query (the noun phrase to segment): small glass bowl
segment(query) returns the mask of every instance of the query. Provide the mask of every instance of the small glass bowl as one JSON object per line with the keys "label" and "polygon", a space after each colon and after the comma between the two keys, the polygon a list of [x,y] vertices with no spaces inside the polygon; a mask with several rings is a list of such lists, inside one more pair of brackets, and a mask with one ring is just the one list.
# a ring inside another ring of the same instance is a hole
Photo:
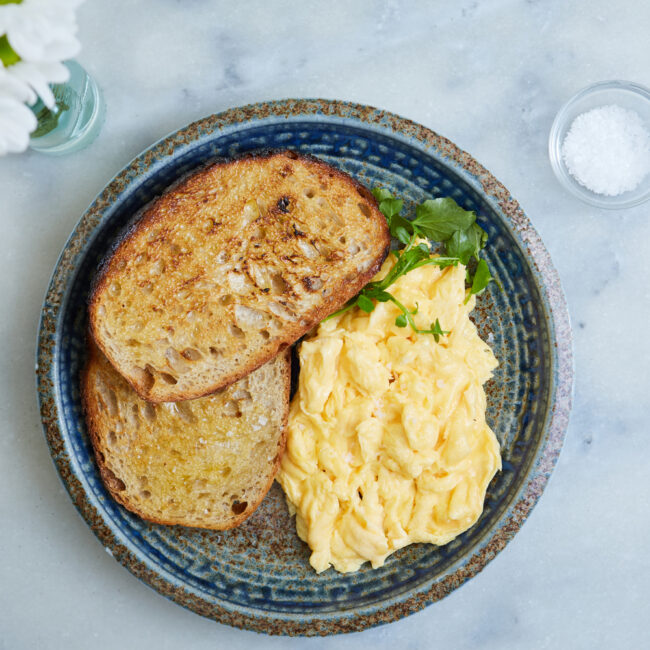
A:
{"label": "small glass bowl", "polygon": [[565,137],[575,118],[579,115],[594,108],[611,104],[615,104],[623,108],[635,111],[643,120],[646,127],[650,132],[650,90],[642,85],[625,81],[607,81],[594,84],[583,89],[570,99],[559,111],[552,125],[549,137],[549,157],[554,173],[562,185],[576,196],[588,203],[602,208],[617,209],[635,206],[650,198],[650,173],[645,177],[635,189],[613,196],[598,194],[581,185],[569,172],[563,159],[561,149]]}
{"label": "small glass bowl", "polygon": [[95,80],[74,59],[63,62],[70,72],[70,80],[62,84],[56,84],[51,86],[56,105],[50,111],[40,99],[32,108],[39,124],[30,139],[30,148],[42,153],[58,155],[74,152],[86,147],[96,138],[103,124],[105,108],[101,92]]}

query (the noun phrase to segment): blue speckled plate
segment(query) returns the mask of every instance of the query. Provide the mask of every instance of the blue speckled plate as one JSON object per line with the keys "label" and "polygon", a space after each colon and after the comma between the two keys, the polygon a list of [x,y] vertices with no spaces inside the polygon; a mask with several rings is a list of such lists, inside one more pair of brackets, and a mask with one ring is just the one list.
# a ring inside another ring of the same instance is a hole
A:
{"label": "blue speckled plate", "polygon": [[[185,127],[146,150],[112,180],[84,214],[61,254],[44,302],[38,345],[38,392],[45,431],[55,463],[76,507],[100,540],[129,571],[166,596],[216,621],[269,633],[314,635],[351,631],[397,619],[438,600],[478,572],[514,535],[539,497],[559,454],[570,410],[572,375],[570,324],[558,276],[539,237],[509,192],[471,157],[440,136],[403,118],[370,107],[325,100],[284,100],[229,110]],[[486,253],[489,264],[505,287],[501,293],[493,284],[481,298],[475,316],[483,336],[488,337],[501,364],[488,388],[488,417],[502,445],[503,469],[490,484],[482,517],[474,527],[446,546],[416,545],[399,550],[379,569],[343,575],[330,570],[318,576],[310,567],[308,548],[298,539],[279,488],[275,486],[254,515],[242,526],[226,533],[148,524],[116,504],[105,491],[94,462],[80,406],[79,373],[84,360],[87,294],[95,268],[128,220],[144,205],[182,175],[213,158],[230,156],[262,148],[291,148],[313,154],[351,174],[367,186],[383,185],[407,200],[408,208],[430,196],[452,196],[465,208],[475,210],[490,239]]]}

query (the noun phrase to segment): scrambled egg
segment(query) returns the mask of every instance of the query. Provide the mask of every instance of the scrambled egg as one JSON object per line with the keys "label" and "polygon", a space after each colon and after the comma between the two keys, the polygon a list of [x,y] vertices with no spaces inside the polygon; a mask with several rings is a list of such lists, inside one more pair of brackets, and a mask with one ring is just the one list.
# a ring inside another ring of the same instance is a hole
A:
{"label": "scrambled egg", "polygon": [[[441,270],[434,266],[421,267],[399,278],[388,290],[408,309],[419,308],[414,318],[420,328],[428,328],[437,317],[443,330],[451,330],[436,343],[432,334],[416,334],[410,327],[398,328],[394,320],[401,312],[391,303],[379,303],[369,315],[356,308],[322,323],[315,334],[300,345],[300,384],[291,406],[286,450],[278,477],[292,513],[296,515],[297,534],[311,547],[311,564],[318,573],[332,566],[339,572],[355,571],[367,560],[374,568],[382,566],[388,555],[408,544],[422,542],[443,545],[473,525],[481,514],[487,486],[501,465],[498,440],[485,421],[486,399],[483,386],[498,363],[489,347],[480,339],[469,315],[474,306],[474,297],[465,305],[465,268],[461,265]],[[393,264],[391,255],[376,278],[383,277]]]}

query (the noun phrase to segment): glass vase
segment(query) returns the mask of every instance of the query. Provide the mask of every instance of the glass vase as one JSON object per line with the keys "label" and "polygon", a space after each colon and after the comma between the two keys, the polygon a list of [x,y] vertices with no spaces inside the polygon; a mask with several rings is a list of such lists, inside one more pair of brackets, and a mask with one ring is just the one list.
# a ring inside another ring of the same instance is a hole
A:
{"label": "glass vase", "polygon": [[56,84],[51,86],[56,102],[52,109],[47,108],[40,99],[31,109],[37,117],[38,123],[36,130],[31,134],[30,147],[39,152],[59,155],[73,152],[85,148],[96,138],[103,124],[105,108],[101,93],[96,83],[80,64],[74,61],[66,61],[65,65],[70,70],[70,78],[65,84]]}

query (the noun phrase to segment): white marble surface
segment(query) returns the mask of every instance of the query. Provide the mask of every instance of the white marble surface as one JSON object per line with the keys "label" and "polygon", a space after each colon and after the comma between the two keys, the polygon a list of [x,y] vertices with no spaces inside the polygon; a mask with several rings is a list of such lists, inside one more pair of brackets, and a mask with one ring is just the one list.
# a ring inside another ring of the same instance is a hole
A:
{"label": "white marble surface", "polygon": [[[447,3],[392,1],[264,2],[123,0],[86,3],[80,11],[81,61],[103,87],[108,107],[106,124],[98,140],[86,151],[59,159],[31,153],[0,160],[1,261],[0,382],[0,649],[207,648],[426,648],[648,648],[650,503],[647,470],[650,447],[648,420],[650,204],[623,212],[606,212],[581,204],[558,185],[547,162],[546,139],[555,111],[573,92],[594,81],[620,77],[650,85],[650,4],[644,0],[505,0]],[[572,315],[577,376],[575,404],[564,451],[544,496],[515,540],[478,576],[443,601],[395,624],[328,640],[270,638],[217,625],[175,605],[137,581],[108,555],[75,511],[54,470],[41,431],[34,390],[33,357],[41,301],[52,268],[67,237],[85,207],[110,178],[138,152],[163,135],[201,116],[237,105],[271,98],[319,96],[352,100],[397,112],[446,135],[492,170],[522,204],[550,250],[563,281]]]}

